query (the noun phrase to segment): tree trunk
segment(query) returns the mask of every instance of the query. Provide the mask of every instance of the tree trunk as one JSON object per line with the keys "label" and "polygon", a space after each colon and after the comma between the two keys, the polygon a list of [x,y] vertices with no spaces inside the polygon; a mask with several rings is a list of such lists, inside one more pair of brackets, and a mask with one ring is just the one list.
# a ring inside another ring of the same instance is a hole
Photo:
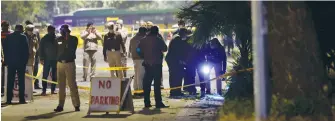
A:
{"label": "tree trunk", "polygon": [[329,102],[325,97],[325,93],[323,91],[323,87],[328,84],[325,71],[322,60],[321,61],[320,49],[317,41],[316,34],[310,12],[308,10],[304,2],[266,2],[266,6],[269,30],[268,37],[269,53],[271,60],[271,65],[273,81],[272,92],[277,95],[289,99],[294,99],[297,97],[302,97],[314,101],[317,106],[314,111],[318,114],[330,115],[331,113]]}

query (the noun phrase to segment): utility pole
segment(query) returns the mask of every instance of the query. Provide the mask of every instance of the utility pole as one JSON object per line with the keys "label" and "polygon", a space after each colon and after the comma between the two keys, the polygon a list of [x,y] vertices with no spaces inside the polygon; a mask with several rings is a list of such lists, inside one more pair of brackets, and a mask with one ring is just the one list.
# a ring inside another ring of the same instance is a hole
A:
{"label": "utility pole", "polygon": [[254,92],[256,120],[257,121],[265,121],[268,117],[270,109],[271,103],[271,96],[268,94],[272,94],[271,93],[269,89],[270,86],[268,74],[269,74],[267,64],[267,46],[264,35],[265,35],[267,31],[267,27],[266,22],[264,18],[265,11],[262,1],[252,1],[251,4],[252,14],[251,12],[252,18],[252,39],[253,57],[254,73],[253,71],[254,77],[253,76],[254,82]]}

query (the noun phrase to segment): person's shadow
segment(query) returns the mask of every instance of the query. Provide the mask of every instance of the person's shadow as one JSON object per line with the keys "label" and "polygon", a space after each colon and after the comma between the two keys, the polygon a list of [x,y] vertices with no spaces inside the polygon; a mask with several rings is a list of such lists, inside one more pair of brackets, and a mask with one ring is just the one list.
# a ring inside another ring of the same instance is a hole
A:
{"label": "person's shadow", "polygon": [[166,112],[162,112],[159,108],[151,109],[147,108],[143,108],[142,110],[137,113],[139,114],[148,115],[152,115],[164,113]]}
{"label": "person's shadow", "polygon": [[56,116],[62,115],[75,112],[76,111],[70,111],[68,112],[59,112],[61,113],[56,112],[52,112],[44,114],[42,114],[34,116],[30,116],[24,117],[26,118],[22,121],[36,120],[45,119],[50,119]]}

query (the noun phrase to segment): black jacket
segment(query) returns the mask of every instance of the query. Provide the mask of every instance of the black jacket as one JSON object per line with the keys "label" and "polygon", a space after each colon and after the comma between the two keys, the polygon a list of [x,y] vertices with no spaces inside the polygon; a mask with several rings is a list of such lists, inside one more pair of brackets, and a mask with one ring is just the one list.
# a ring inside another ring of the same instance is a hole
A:
{"label": "black jacket", "polygon": [[171,40],[171,41],[169,45],[168,52],[165,59],[167,62],[168,63],[179,63],[181,61],[185,62],[187,58],[186,59],[187,55],[187,52],[186,47],[188,47],[188,45],[186,44],[188,44],[186,40],[182,40],[181,37],[177,36],[175,37]]}
{"label": "black jacket", "polygon": [[39,51],[40,56],[40,60],[57,60],[57,44],[58,44],[56,40],[56,35],[54,34],[47,34],[41,39],[40,44]]}
{"label": "black jacket", "polygon": [[56,39],[57,41],[57,60],[60,61],[64,60],[67,61],[74,61],[76,58],[76,53],[78,42],[78,38],[74,36],[70,35],[69,34],[67,41],[65,37],[61,36]]}
{"label": "black jacket", "polygon": [[28,61],[29,55],[29,51],[28,47],[29,47],[28,43],[28,39],[23,33],[15,32],[13,33],[8,35],[6,42],[4,42],[4,47],[3,45],[5,63],[10,66],[15,65],[26,65]]}

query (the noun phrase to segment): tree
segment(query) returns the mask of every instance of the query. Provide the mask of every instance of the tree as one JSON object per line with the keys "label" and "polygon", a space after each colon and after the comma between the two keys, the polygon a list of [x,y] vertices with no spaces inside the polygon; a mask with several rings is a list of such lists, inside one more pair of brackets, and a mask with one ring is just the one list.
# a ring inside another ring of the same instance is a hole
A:
{"label": "tree", "polygon": [[331,111],[329,103],[323,91],[323,86],[328,86],[329,82],[326,77],[327,77],[321,56],[320,48],[317,37],[311,14],[304,2],[267,2],[266,7],[269,26],[268,43],[269,41],[269,53],[271,58],[271,62],[273,83],[273,93],[282,97],[290,99],[294,99],[297,97],[301,97],[306,99],[312,101],[315,108],[314,110],[316,114],[321,113],[325,115],[330,115]]}
{"label": "tree", "polygon": [[[239,70],[253,67],[252,66],[251,45],[251,19],[250,6],[249,2],[211,2],[199,1],[201,2],[196,2],[192,5],[184,8],[178,13],[177,17],[181,19],[185,19],[190,22],[197,28],[194,33],[195,46],[201,45],[207,40],[211,37],[220,34],[226,34],[230,36],[232,31],[235,31],[238,39],[241,42],[238,47],[240,51],[237,55],[236,60],[234,64],[234,70]],[[253,94],[253,87],[252,72],[244,72],[236,75],[232,76],[231,81],[233,82],[227,94],[227,97],[234,98],[252,98]]]}
{"label": "tree", "polygon": [[47,1],[2,1],[1,8],[1,15],[3,20],[7,20],[11,22],[11,24],[21,23],[27,20],[37,21],[37,17],[45,17],[47,12],[44,10],[46,6],[45,3]]}

